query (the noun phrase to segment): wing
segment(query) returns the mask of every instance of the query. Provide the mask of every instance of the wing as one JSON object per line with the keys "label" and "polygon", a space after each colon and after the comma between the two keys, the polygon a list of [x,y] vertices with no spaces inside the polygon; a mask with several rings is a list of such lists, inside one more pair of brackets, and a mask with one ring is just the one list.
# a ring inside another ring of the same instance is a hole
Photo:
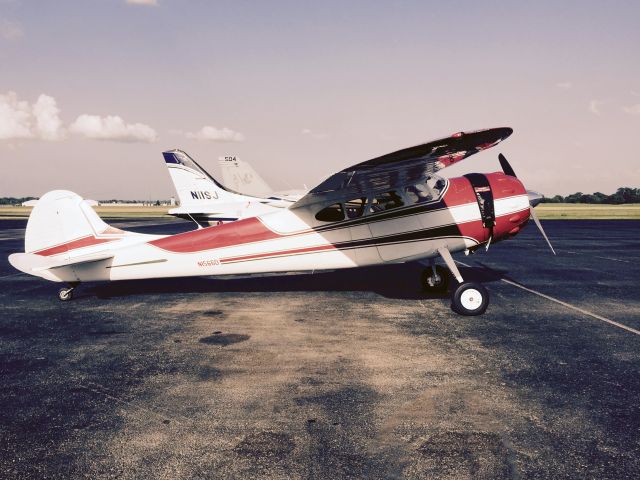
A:
{"label": "wing", "polygon": [[331,176],[294,204],[291,208],[307,205],[321,200],[341,197],[347,194],[354,194],[387,191],[397,187],[420,182],[437,171],[454,164],[478,152],[494,146],[509,136],[514,131],[510,128],[495,128],[470,132],[460,132],[448,137],[404,149],[351,166]]}

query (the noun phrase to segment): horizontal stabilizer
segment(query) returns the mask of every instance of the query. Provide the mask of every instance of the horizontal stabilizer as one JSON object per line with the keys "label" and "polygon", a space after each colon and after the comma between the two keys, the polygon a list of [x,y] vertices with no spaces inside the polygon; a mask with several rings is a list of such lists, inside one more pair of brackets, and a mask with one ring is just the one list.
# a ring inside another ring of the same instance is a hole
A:
{"label": "horizontal stabilizer", "polygon": [[31,274],[57,268],[68,266],[105,260],[113,258],[114,254],[111,252],[100,252],[98,253],[78,256],[69,259],[59,258],[58,259],[29,253],[16,253],[9,256],[9,262],[15,268],[25,273]]}

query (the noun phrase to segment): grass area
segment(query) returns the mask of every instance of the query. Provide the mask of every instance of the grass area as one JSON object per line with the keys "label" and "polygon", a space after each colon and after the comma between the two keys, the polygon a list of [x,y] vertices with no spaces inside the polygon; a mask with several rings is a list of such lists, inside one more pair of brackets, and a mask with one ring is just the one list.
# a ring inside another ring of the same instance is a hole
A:
{"label": "grass area", "polygon": [[559,219],[640,219],[640,204],[614,205],[573,204],[560,203],[556,204],[546,203],[538,205],[535,210],[539,218],[548,220]]}
{"label": "grass area", "polygon": [[[563,219],[640,219],[640,204],[618,205],[565,204],[540,204],[536,209],[539,218],[547,220]],[[94,208],[103,219],[158,218],[166,216],[169,207],[102,206]],[[0,219],[11,219],[28,218],[31,211],[31,207],[0,206]]]}
{"label": "grass area", "polygon": [[[137,206],[105,206],[93,207],[99,215],[104,219],[155,218],[165,217],[170,207],[165,207],[147,206],[143,207]],[[13,219],[28,218],[33,207],[24,207],[0,206],[0,219]]]}

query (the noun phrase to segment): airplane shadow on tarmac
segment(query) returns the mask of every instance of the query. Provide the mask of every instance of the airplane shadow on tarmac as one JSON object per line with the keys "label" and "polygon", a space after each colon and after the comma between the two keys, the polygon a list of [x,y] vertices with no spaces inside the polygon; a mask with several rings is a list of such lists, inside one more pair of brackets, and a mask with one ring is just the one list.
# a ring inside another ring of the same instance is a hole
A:
{"label": "airplane shadow on tarmac", "polygon": [[[100,298],[114,298],[140,294],[226,292],[284,292],[307,291],[353,291],[372,292],[388,298],[403,299],[448,298],[450,294],[429,294],[422,291],[420,285],[421,274],[425,267],[416,263],[409,263],[314,273],[283,275],[265,275],[246,277],[195,277],[124,281],[96,284],[92,287],[87,286],[85,292],[89,295],[93,294]],[[485,284],[497,281],[505,277],[505,272],[489,268],[483,265],[482,267],[460,267],[460,271],[465,281],[471,281]],[[455,280],[451,276],[450,284],[455,285]]]}

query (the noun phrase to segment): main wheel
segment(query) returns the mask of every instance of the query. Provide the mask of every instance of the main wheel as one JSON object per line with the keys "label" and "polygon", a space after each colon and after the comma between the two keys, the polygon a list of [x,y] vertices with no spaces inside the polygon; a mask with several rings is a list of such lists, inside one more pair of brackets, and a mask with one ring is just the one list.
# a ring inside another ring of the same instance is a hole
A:
{"label": "main wheel", "polygon": [[449,272],[443,267],[438,264],[435,268],[435,276],[432,267],[425,268],[422,274],[421,282],[423,290],[430,293],[441,293],[447,291],[449,284]]}
{"label": "main wheel", "polygon": [[70,301],[73,297],[73,288],[61,288],[58,293],[59,300],[62,301]]}
{"label": "main wheel", "polygon": [[479,283],[471,282],[467,282],[459,285],[453,293],[451,308],[456,312],[463,315],[472,316],[483,314],[487,309],[489,302],[489,294],[486,288]]}

